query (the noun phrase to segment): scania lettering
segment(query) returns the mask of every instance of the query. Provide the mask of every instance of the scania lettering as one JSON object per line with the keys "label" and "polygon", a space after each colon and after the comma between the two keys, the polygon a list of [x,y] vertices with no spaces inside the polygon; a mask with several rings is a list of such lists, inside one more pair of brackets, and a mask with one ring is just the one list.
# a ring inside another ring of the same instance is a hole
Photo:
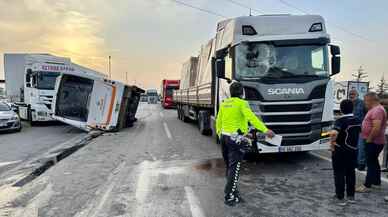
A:
{"label": "scania lettering", "polygon": [[278,88],[274,89],[270,88],[269,90],[268,88],[268,94],[271,95],[282,95],[289,94],[287,95],[292,94],[304,94],[304,89],[302,88]]}
{"label": "scania lettering", "polygon": [[214,134],[214,122],[220,102],[229,96],[229,86],[234,81],[240,81],[244,87],[244,97],[258,116],[277,134],[284,137],[280,147],[261,142],[256,144],[262,153],[293,152],[328,149],[328,132],[332,125],[334,117],[333,113],[334,101],[333,96],[334,82],[331,76],[340,72],[340,47],[331,44],[329,34],[327,34],[324,19],[318,15],[263,15],[232,18],[218,23],[215,36],[206,44],[202,46],[199,55],[191,58],[183,65],[180,90],[174,91],[174,100],[176,104],[179,119],[186,121],[191,120],[197,121],[201,133],[207,135]]}

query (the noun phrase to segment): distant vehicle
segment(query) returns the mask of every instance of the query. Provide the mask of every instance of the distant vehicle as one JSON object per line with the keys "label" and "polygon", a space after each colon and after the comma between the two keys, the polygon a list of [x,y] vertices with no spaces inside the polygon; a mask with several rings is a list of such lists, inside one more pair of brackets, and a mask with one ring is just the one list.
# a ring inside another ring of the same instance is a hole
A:
{"label": "distant vehicle", "polygon": [[354,89],[357,90],[360,99],[363,99],[365,94],[368,92],[369,88],[369,82],[346,81],[345,81],[341,81],[339,82],[335,82],[334,89],[334,111],[339,114],[340,106],[340,102],[345,99],[349,99],[349,94],[350,90]]}
{"label": "distant vehicle", "polygon": [[146,94],[144,93],[141,94],[140,102],[148,102],[148,98]]}
{"label": "distant vehicle", "polygon": [[126,127],[131,127],[136,120],[135,116],[140,98],[140,94],[145,91],[135,86],[126,85],[118,81],[109,80],[104,77],[94,73],[75,70],[61,74],[56,85],[53,106],[54,104],[53,118],[57,120],[68,124],[86,131],[89,131],[94,129],[106,131],[116,131]]}
{"label": "distant vehicle", "polygon": [[55,56],[48,54],[4,54],[5,89],[6,87],[7,98],[18,107],[19,114],[21,119],[30,121],[31,123],[36,122],[40,122],[53,121],[52,115],[53,113],[52,107],[53,97],[55,93],[55,86],[57,77],[62,73],[77,71],[82,72],[98,73],[91,70],[71,62],[69,58]]}
{"label": "distant vehicle", "polygon": [[8,104],[1,102],[0,103],[0,131],[17,131],[17,132],[21,131],[22,127],[20,119],[18,115],[12,109]]}
{"label": "distant vehicle", "polygon": [[230,96],[229,90],[230,84],[234,81],[239,81],[244,87],[244,97],[252,109],[265,123],[272,130],[283,137],[281,146],[275,146],[262,142],[257,142],[258,149],[263,153],[294,152],[317,150],[327,150],[329,146],[328,132],[332,129],[334,118],[333,110],[334,102],[333,98],[334,82],[331,76],[340,72],[340,47],[330,44],[330,36],[326,31],[324,19],[317,15],[265,15],[240,17],[225,20],[218,23],[215,37],[202,47],[199,56],[190,58],[182,67],[180,90],[174,91],[174,100],[177,105],[178,118],[184,121],[193,120],[197,122],[201,133],[205,135],[215,134],[214,127],[219,105],[224,99]]}
{"label": "distant vehicle", "polygon": [[156,89],[149,89],[146,91],[147,99],[148,104],[157,104],[159,100],[159,96]]}
{"label": "distant vehicle", "polygon": [[166,79],[162,81],[161,89],[160,94],[161,92],[161,105],[165,108],[171,108],[175,107],[175,103],[173,101],[173,91],[179,89],[180,80],[166,80]]}

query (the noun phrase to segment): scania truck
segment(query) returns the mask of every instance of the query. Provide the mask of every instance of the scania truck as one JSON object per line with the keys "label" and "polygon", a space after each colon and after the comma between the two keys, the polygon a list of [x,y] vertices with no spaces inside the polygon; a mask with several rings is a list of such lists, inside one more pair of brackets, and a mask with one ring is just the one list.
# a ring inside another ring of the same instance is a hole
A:
{"label": "scania truck", "polygon": [[104,75],[92,70],[71,62],[70,58],[56,56],[48,54],[34,54],[10,53],[8,54],[4,54],[4,61],[5,83],[7,98],[16,105],[21,119],[29,121],[32,123],[39,122],[53,121],[52,114],[53,114],[52,107],[53,98],[55,93],[55,86],[57,77],[63,73],[76,71],[85,73],[86,72],[92,73],[103,77]]}
{"label": "scania truck", "polygon": [[177,105],[178,118],[185,121],[193,120],[197,122],[201,133],[209,135],[214,133],[215,118],[220,104],[225,98],[230,96],[229,87],[232,82],[239,81],[244,87],[244,97],[258,117],[262,119],[268,127],[283,138],[280,147],[264,142],[258,142],[257,146],[261,153],[296,152],[325,149],[329,147],[328,132],[332,126],[334,117],[333,112],[334,101],[333,96],[334,82],[331,76],[340,72],[340,47],[331,44],[329,34],[327,34],[324,19],[317,15],[264,15],[240,17],[225,20],[218,23],[215,37],[202,47],[199,56],[190,58],[182,70],[181,85],[180,90],[174,91],[174,100]]}

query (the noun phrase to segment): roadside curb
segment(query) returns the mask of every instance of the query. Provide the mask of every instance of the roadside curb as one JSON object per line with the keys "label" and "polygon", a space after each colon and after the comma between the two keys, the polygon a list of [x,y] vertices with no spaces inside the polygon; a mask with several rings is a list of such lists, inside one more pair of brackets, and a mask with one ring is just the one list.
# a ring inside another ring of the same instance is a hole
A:
{"label": "roadside curb", "polygon": [[17,180],[13,180],[12,186],[17,187],[21,187],[33,180],[42,174],[51,167],[72,154],[81,148],[85,146],[92,140],[98,137],[105,132],[99,131],[92,131],[87,134],[78,138],[73,139],[66,142],[50,150],[39,157],[27,162],[27,164],[15,169],[13,172],[20,173],[20,170],[23,175]]}

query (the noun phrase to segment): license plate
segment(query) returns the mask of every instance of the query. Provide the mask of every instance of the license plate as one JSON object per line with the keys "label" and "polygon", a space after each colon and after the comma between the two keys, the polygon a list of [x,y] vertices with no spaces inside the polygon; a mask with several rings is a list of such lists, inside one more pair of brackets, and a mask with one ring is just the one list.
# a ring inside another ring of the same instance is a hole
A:
{"label": "license plate", "polygon": [[8,124],[4,122],[0,122],[0,127],[3,127],[7,125]]}
{"label": "license plate", "polygon": [[282,146],[280,147],[279,148],[279,152],[298,152],[302,151],[302,147],[300,146]]}

